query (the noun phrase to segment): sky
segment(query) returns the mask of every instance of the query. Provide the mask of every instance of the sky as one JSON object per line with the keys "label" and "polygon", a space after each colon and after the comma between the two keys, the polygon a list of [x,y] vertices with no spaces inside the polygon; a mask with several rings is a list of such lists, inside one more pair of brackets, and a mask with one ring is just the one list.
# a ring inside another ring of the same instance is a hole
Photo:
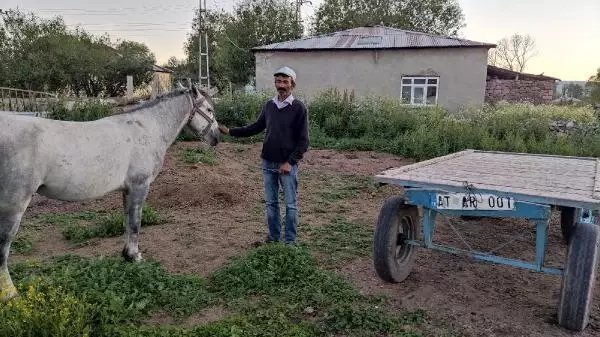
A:
{"label": "sky", "polygon": [[[465,16],[466,27],[460,30],[459,37],[482,42],[496,43],[500,39],[516,33],[532,35],[536,42],[536,55],[530,60],[524,72],[558,77],[562,80],[586,80],[600,68],[600,21],[596,18],[600,10],[600,0],[458,0]],[[93,0],[0,0],[0,9],[18,8],[22,10],[31,11],[42,17],[62,16],[71,29],[78,25],[94,34],[108,33],[114,40],[118,38],[138,41],[146,44],[155,55],[158,64],[163,64],[172,56],[184,58],[184,44],[191,29],[191,22],[200,0]],[[209,9],[232,9],[236,0],[205,0]],[[303,18],[307,20],[323,0],[312,0],[312,4],[304,4],[302,12]]]}

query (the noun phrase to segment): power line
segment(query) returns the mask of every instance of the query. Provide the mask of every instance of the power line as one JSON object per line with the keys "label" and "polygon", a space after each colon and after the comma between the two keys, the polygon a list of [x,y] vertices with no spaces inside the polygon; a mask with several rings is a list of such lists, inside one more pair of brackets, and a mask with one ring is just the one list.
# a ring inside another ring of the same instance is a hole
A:
{"label": "power line", "polygon": [[114,29],[86,29],[83,27],[79,26],[79,27],[84,28],[84,30],[92,32],[104,31],[109,32],[117,32],[138,31],[156,31],[175,32],[179,32],[188,30],[188,28],[171,29],[153,28],[136,28]]}
{"label": "power line", "polygon": [[[172,21],[170,22],[163,22],[159,23],[153,22],[137,22],[115,23],[109,23],[111,22],[103,23],[91,23],[85,24],[88,26],[98,26],[113,25],[134,26],[164,26],[165,24],[169,24],[184,25],[188,26],[192,24],[192,22],[180,22]],[[67,24],[67,26],[73,25],[77,25],[75,24]]]}

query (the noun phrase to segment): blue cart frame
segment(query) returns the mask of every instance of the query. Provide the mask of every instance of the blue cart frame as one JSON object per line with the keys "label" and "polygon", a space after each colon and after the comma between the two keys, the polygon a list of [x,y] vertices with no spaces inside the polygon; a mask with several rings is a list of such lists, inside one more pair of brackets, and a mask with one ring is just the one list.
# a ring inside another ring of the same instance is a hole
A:
{"label": "blue cart frame", "polygon": [[[428,248],[448,253],[465,255],[477,260],[516,267],[559,276],[562,278],[561,297],[558,310],[559,325],[572,330],[582,330],[587,326],[599,253],[600,237],[598,222],[598,212],[600,201],[596,202],[591,197],[589,201],[553,199],[520,191],[507,192],[500,189],[478,188],[472,185],[444,184],[442,180],[431,182],[418,179],[415,174],[411,175],[406,172],[417,172],[424,167],[428,167],[430,174],[436,166],[464,155],[475,153],[486,154],[531,156],[532,155],[468,150],[462,152],[407,166],[398,175],[382,174],[375,177],[375,181],[381,184],[394,184],[403,187],[404,195],[388,199],[381,210],[374,236],[374,264],[379,277],[388,282],[401,282],[409,275],[415,256],[415,248]],[[487,252],[467,250],[434,243],[435,222],[439,213],[451,216],[489,217],[502,218],[520,218],[534,221],[536,225],[536,253],[534,262],[507,258]],[[563,235],[568,244],[566,261],[563,268],[545,267],[545,257],[550,219],[553,209],[561,210]],[[447,195],[456,193],[471,195],[491,195],[501,198],[510,198],[514,203],[510,209],[497,210],[489,209],[457,208],[451,209],[440,203],[439,194]],[[555,158],[579,160],[596,160],[596,180],[600,171],[600,161],[594,158],[582,158],[558,156],[543,156],[551,160]],[[597,180],[594,188],[589,195],[597,196]],[[422,216],[417,214],[420,208]]]}

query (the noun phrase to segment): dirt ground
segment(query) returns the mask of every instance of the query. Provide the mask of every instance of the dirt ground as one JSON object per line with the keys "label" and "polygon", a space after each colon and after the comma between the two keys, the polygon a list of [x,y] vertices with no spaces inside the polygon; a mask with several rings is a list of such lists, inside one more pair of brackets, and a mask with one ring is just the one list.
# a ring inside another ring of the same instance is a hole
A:
{"label": "dirt ground", "polygon": [[[589,326],[584,332],[576,334],[556,326],[556,315],[561,278],[519,269],[475,261],[464,257],[420,249],[414,268],[407,280],[399,284],[386,284],[376,276],[371,258],[357,258],[336,270],[365,293],[383,293],[390,297],[389,305],[397,311],[423,309],[427,314],[427,336],[600,336],[600,292],[597,287]],[[260,145],[220,144],[216,165],[186,164],[178,159],[185,148],[205,146],[197,142],[175,143],[168,153],[163,170],[151,187],[148,203],[161,214],[168,216],[167,223],[142,229],[140,247],[144,257],[158,260],[171,272],[207,275],[227,262],[229,258],[244,253],[265,236],[261,173],[258,168]],[[375,227],[379,210],[386,198],[402,192],[396,186],[383,186],[379,192],[365,191],[324,212],[311,212],[315,207],[315,192],[323,186],[322,178],[337,174],[350,174],[370,176],[389,168],[402,166],[411,162],[398,157],[370,152],[341,152],[312,149],[301,164],[300,191],[301,223],[298,236],[303,240],[303,226],[322,226],[339,213],[350,220],[361,219]],[[517,233],[524,232],[523,238],[501,250],[500,254],[512,258],[533,259],[535,236],[534,226],[526,221],[491,219],[468,221],[454,219],[454,225],[471,247],[483,250],[491,249],[509,240]],[[48,225],[38,230],[33,252],[26,255],[12,254],[12,261],[71,253],[95,257],[118,254],[122,250],[123,238],[99,239],[84,247],[73,247],[63,239],[58,228]],[[113,193],[98,200],[71,203],[52,200],[36,195],[29,207],[23,223],[25,229],[37,215],[51,212],[58,213],[80,211],[113,211],[122,209],[121,194]],[[562,266],[566,247],[562,241],[556,217],[551,224],[547,265]],[[445,218],[439,218],[434,240],[464,248]]]}

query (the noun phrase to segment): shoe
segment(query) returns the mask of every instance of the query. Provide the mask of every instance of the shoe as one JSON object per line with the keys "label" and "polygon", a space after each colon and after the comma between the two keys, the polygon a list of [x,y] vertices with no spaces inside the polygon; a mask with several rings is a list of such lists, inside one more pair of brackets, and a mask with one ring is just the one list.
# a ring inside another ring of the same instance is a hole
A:
{"label": "shoe", "polygon": [[274,240],[267,237],[265,240],[261,241],[256,241],[251,245],[256,248],[257,247],[267,244],[274,243],[278,242],[278,240]]}

